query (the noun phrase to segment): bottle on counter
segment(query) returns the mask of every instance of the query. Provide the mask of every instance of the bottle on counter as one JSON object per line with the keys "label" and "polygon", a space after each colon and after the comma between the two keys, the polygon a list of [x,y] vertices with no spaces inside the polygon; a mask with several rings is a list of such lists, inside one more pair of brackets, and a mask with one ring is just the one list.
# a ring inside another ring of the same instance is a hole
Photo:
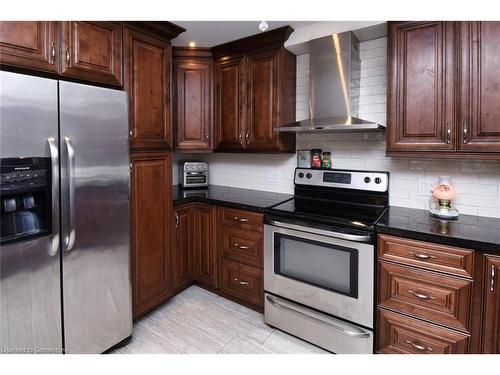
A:
{"label": "bottle on counter", "polygon": [[322,150],[320,149],[312,149],[311,152],[311,168],[321,168],[322,162],[321,158]]}
{"label": "bottle on counter", "polygon": [[326,151],[322,153],[322,168],[326,169],[330,169],[332,168],[331,153]]}

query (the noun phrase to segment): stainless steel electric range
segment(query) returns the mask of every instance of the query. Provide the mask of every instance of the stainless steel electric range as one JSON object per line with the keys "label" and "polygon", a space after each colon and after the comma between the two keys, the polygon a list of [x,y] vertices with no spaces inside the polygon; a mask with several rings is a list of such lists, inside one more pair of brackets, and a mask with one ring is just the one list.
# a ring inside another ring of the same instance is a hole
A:
{"label": "stainless steel electric range", "polygon": [[389,174],[385,172],[338,170],[324,170],[296,168],[294,177],[295,193],[294,198],[266,210],[264,252],[265,321],[270,325],[288,332],[335,353],[373,353],[374,302],[375,224],[388,207]]}

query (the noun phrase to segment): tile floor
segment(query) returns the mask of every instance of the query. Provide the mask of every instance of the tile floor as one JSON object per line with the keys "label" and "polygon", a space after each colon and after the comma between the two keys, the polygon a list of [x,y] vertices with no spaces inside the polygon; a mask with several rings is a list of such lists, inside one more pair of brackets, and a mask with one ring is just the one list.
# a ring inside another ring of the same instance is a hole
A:
{"label": "tile floor", "polygon": [[228,354],[274,354],[278,353],[305,354],[328,353],[317,347],[269,326],[264,323],[262,314],[230,301],[196,286],[192,286],[135,323],[132,341],[126,346],[115,350],[112,354],[133,354],[137,353],[148,354],[156,353],[173,354],[187,353]]}

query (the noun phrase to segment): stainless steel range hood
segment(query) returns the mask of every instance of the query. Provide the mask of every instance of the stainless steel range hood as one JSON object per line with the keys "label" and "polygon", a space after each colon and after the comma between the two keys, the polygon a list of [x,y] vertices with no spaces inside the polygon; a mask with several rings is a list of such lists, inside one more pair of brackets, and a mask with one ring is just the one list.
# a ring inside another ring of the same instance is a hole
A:
{"label": "stainless steel range hood", "polygon": [[309,98],[309,119],[274,128],[277,132],[340,132],[363,131],[376,131],[386,129],[383,125],[359,118],[360,78],[361,64],[359,54],[359,42],[353,32],[345,32],[309,41],[310,61]]}

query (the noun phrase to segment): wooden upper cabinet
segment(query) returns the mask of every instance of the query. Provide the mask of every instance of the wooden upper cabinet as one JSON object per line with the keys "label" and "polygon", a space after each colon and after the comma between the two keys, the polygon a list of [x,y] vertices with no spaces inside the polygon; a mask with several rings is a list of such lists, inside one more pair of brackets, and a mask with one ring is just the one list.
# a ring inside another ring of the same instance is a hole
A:
{"label": "wooden upper cabinet", "polygon": [[275,50],[256,54],[248,55],[246,63],[246,74],[247,88],[246,92],[247,108],[247,117],[245,135],[245,147],[250,150],[259,151],[279,150],[278,139],[278,134],[272,130],[277,123],[279,112],[278,56],[279,50]]}
{"label": "wooden upper cabinet", "polygon": [[482,338],[482,352],[493,354],[493,353],[500,354],[500,257],[496,256],[486,256],[485,259],[484,286],[484,314]]}
{"label": "wooden upper cabinet", "polygon": [[57,74],[59,57],[57,52],[59,48],[58,31],[58,23],[50,21],[0,21],[0,65],[8,65],[21,68],[33,69]]}
{"label": "wooden upper cabinet", "polygon": [[122,44],[122,27],[121,23],[115,22],[92,22],[69,21],[61,23],[60,73],[64,76],[117,86],[122,86],[122,65],[123,61]]}
{"label": "wooden upper cabinet", "polygon": [[389,22],[388,79],[388,131],[387,150],[389,154],[395,151],[451,151],[455,149],[455,135],[456,129],[454,85],[455,81],[455,24],[451,22]]}
{"label": "wooden upper cabinet", "polygon": [[286,26],[268,32],[234,41],[212,48],[215,60],[215,82],[216,86],[215,103],[215,151],[281,152],[295,152],[295,134],[277,134],[273,129],[295,120],[295,102],[296,62],[295,55],[285,49],[283,45],[293,30],[290,26]]}
{"label": "wooden upper cabinet", "polygon": [[243,149],[243,140],[245,105],[245,66],[243,57],[220,61],[215,63],[215,79],[216,83],[215,102],[215,133],[216,151],[231,151]]}
{"label": "wooden upper cabinet", "polygon": [[156,306],[172,295],[170,275],[170,258],[172,231],[172,195],[171,156],[169,152],[160,153],[143,153],[132,154],[131,160],[132,164],[131,184],[132,228],[133,300],[134,317],[138,317]]}
{"label": "wooden upper cabinet", "polygon": [[181,151],[210,151],[213,128],[213,82],[213,62],[210,51],[205,49],[196,49],[174,48],[174,94],[173,107],[174,111],[175,149]]}
{"label": "wooden upper cabinet", "polygon": [[461,116],[459,146],[460,150],[468,152],[500,152],[500,76],[499,72],[500,60],[500,22],[460,22],[461,72],[462,76],[461,99]]}
{"label": "wooden upper cabinet", "polygon": [[194,261],[195,265],[194,274],[194,278],[199,282],[212,287],[217,288],[217,263],[218,259],[217,254],[217,207],[212,205],[198,204],[194,206],[193,220],[194,246]]}
{"label": "wooden upper cabinet", "polygon": [[172,144],[170,100],[171,47],[169,42],[139,31],[124,27],[124,52],[125,56],[124,77],[124,86],[129,95],[130,126],[131,130],[131,149],[170,149]]}

